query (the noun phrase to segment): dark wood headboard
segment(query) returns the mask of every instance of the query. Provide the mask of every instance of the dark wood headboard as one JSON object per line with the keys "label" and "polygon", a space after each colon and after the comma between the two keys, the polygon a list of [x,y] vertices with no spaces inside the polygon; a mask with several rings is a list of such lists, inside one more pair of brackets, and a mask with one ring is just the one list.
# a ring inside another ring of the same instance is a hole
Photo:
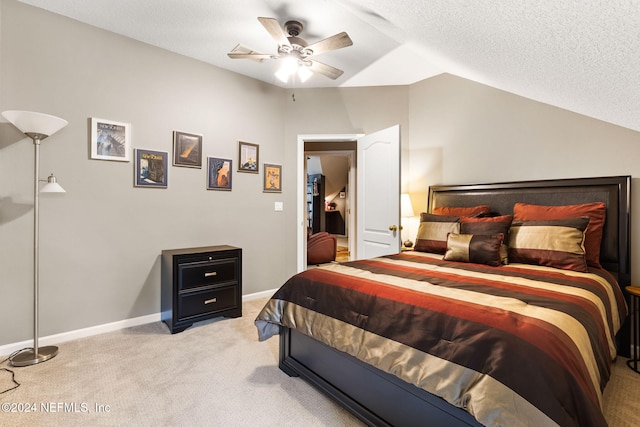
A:
{"label": "dark wood headboard", "polygon": [[430,213],[435,206],[454,206],[467,207],[485,204],[489,205],[496,214],[513,214],[513,205],[518,202],[542,205],[566,205],[596,202],[604,202],[607,206],[606,219],[601,247],[601,265],[616,276],[622,289],[631,283],[630,259],[630,198],[631,176],[617,176],[610,177],[544,180],[487,184],[430,186],[427,209]]}

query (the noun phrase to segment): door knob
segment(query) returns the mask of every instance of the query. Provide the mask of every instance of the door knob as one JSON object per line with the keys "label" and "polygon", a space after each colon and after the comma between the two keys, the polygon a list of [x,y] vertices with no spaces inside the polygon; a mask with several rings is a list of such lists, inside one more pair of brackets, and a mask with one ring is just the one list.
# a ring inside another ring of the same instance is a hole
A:
{"label": "door knob", "polygon": [[390,227],[389,225],[389,230],[395,232],[397,230],[397,226],[395,225],[391,225]]}

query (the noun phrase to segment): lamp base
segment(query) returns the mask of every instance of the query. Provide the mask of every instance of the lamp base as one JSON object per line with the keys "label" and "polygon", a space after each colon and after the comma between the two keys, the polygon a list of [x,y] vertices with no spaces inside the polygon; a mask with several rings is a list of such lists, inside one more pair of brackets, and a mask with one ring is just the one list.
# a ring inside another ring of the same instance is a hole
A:
{"label": "lamp base", "polygon": [[10,359],[10,365],[17,367],[21,367],[28,366],[44,362],[54,357],[58,354],[58,347],[54,346],[47,346],[43,347],[39,347],[37,354],[34,354],[34,350],[30,349],[23,352],[19,353]]}

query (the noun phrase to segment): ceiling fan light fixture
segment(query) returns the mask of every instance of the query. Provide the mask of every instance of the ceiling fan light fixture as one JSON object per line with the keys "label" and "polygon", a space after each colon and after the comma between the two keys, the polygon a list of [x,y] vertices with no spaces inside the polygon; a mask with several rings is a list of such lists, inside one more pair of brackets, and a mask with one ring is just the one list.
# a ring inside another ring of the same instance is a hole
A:
{"label": "ceiling fan light fixture", "polygon": [[275,75],[278,79],[284,83],[287,83],[289,76],[290,75],[281,69],[275,73]]}
{"label": "ceiling fan light fixture", "polygon": [[286,69],[280,68],[275,74],[275,75],[281,82],[286,83],[287,83],[289,78],[291,74]]}
{"label": "ceiling fan light fixture", "polygon": [[306,82],[313,74],[313,73],[308,67],[303,65],[299,67],[298,71],[298,75],[302,83]]}
{"label": "ceiling fan light fixture", "polygon": [[281,61],[281,65],[278,71],[275,73],[276,77],[284,83],[287,83],[289,77],[293,75],[297,72],[299,67],[298,60],[292,56],[284,56]]}

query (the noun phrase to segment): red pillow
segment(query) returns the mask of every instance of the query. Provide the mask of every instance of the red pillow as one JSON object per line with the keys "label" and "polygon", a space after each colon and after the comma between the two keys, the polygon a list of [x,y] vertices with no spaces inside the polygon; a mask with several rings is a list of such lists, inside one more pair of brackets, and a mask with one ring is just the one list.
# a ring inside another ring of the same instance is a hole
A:
{"label": "red pillow", "polygon": [[600,248],[606,214],[606,205],[602,202],[594,202],[585,204],[558,206],[547,206],[519,203],[514,204],[513,220],[549,220],[573,218],[586,216],[591,219],[585,233],[585,239],[584,244],[587,264],[593,267],[602,268],[599,261],[600,255]]}
{"label": "red pillow", "polygon": [[483,214],[489,214],[491,210],[489,205],[478,205],[480,206],[468,207],[446,207],[442,206],[433,208],[432,213],[437,215],[460,216],[475,216]]}

